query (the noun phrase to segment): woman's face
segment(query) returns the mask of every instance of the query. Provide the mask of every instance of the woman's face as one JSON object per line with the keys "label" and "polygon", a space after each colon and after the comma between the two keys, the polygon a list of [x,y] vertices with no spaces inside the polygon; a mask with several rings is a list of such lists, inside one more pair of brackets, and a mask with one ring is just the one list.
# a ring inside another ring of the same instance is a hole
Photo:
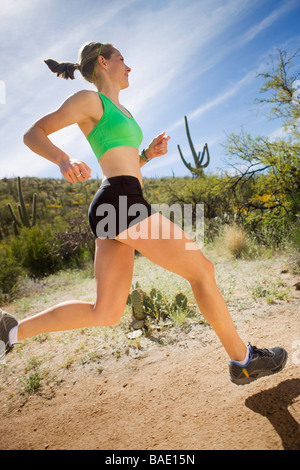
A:
{"label": "woman's face", "polygon": [[111,58],[107,62],[108,66],[107,70],[110,76],[113,81],[118,83],[121,89],[127,88],[129,85],[129,75],[131,68],[126,65],[123,57],[121,53],[117,50],[111,55]]}

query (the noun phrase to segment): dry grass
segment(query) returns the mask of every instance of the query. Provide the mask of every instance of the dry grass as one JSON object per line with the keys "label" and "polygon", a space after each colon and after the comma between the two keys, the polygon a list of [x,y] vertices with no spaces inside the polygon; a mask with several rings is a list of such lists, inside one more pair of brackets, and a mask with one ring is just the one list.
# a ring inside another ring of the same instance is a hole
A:
{"label": "dry grass", "polygon": [[230,252],[232,256],[236,258],[240,258],[242,254],[246,251],[247,247],[247,236],[245,231],[241,228],[235,225],[226,226],[221,236],[224,248]]}

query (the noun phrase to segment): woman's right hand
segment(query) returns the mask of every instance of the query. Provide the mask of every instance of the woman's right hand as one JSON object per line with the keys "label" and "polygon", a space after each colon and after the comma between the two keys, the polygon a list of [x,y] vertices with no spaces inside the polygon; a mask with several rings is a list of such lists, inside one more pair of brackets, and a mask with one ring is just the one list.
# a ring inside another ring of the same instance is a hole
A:
{"label": "woman's right hand", "polygon": [[70,183],[79,182],[85,181],[91,177],[91,170],[88,165],[81,161],[77,160],[68,159],[61,162],[59,165],[60,170],[62,174]]}

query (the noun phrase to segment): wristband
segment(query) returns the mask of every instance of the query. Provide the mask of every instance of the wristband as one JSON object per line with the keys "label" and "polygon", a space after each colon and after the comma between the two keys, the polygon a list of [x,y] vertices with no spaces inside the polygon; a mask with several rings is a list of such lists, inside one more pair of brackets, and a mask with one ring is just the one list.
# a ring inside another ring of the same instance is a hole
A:
{"label": "wristband", "polygon": [[150,161],[147,157],[145,153],[145,149],[143,149],[140,156],[141,156],[141,157],[144,161],[148,162]]}

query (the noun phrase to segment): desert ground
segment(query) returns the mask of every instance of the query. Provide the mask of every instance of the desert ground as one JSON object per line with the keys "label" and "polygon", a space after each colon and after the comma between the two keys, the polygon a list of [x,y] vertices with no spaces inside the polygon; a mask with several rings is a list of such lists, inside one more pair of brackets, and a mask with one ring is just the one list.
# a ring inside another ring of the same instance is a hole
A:
{"label": "desert ground", "polygon": [[[135,339],[131,328],[130,306],[126,306],[126,312],[119,325],[111,328],[94,328],[41,335],[16,346],[13,352],[8,355],[0,370],[0,449],[33,450],[79,449],[88,450],[300,450],[300,337],[299,276],[293,272],[291,259],[284,255],[258,260],[229,260],[213,254],[218,284],[227,302],[239,332],[243,340],[263,349],[281,345],[289,352],[286,368],[280,373],[240,388],[229,381],[228,358],[213,330],[196,315],[185,319],[169,320],[153,323],[150,331],[137,333]],[[25,317],[59,301],[74,298],[89,300],[94,297],[94,282],[92,278],[78,280],[71,275],[56,276],[34,287],[35,291],[21,299],[5,306],[6,310]],[[187,283],[176,275],[167,272],[140,256],[136,261],[133,282],[139,280],[147,291],[156,284],[167,296],[182,290],[193,304],[193,298]]]}

